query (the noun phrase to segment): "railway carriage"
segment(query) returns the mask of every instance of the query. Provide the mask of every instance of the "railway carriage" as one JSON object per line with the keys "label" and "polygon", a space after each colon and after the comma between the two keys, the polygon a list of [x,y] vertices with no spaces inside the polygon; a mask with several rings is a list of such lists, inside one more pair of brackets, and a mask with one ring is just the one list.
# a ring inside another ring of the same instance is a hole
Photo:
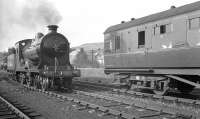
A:
{"label": "railway carriage", "polygon": [[131,19],[131,21],[125,22],[124,21],[120,24],[114,25],[106,29],[104,33],[104,50],[105,69],[105,73],[108,74],[112,73],[116,75],[120,78],[126,78],[129,80],[134,79],[137,77],[145,77],[148,79],[157,79],[157,81],[166,81],[168,84],[165,86],[175,87],[180,91],[184,93],[188,93],[192,91],[195,87],[200,87],[199,80],[200,82],[200,2],[196,2],[179,7],[172,6],[169,10],[147,16],[137,19]]}
{"label": "railway carriage", "polygon": [[59,26],[54,25],[50,25],[48,26],[49,30],[49,33],[45,35],[41,33],[37,33],[34,39],[28,39],[22,40],[16,43],[15,45],[15,49],[8,57],[8,67],[7,69],[17,81],[19,81],[24,84],[25,83],[29,85],[33,85],[38,88],[42,88],[42,89],[46,90],[51,87],[54,88],[60,88],[62,87],[67,88],[71,90],[72,82],[72,78],[75,77],[79,77],[80,75],[80,70],[76,69],[75,70],[71,64],[70,65],[69,56],[70,48],[69,43],[66,37],[63,35],[57,32],[57,27]]}

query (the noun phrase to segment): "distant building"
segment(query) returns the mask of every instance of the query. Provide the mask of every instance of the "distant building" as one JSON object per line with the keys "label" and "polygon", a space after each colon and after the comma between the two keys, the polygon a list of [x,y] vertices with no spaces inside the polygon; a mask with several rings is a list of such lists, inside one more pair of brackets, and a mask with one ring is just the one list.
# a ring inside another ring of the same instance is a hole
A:
{"label": "distant building", "polygon": [[103,49],[101,49],[99,48],[95,54],[95,57],[98,62],[99,62],[100,66],[104,66],[104,58]]}
{"label": "distant building", "polygon": [[77,67],[87,68],[92,67],[96,68],[100,67],[103,67],[104,66],[104,62],[103,49],[100,49],[100,48],[97,50],[87,50],[86,52],[83,48],[79,48],[75,50],[70,53],[70,60],[71,64]]}
{"label": "distant building", "polygon": [[[76,65],[80,67],[102,67],[104,66],[104,43],[88,43],[77,47],[74,47],[75,50],[70,53],[70,61],[72,65],[73,63],[76,67]],[[77,57],[77,54],[79,56]],[[81,62],[82,64],[82,65],[80,64]],[[82,53],[81,51],[82,48]],[[83,57],[84,54],[84,59]],[[80,59],[76,59],[78,58],[79,58]],[[86,55],[88,56],[85,56]],[[87,66],[86,65],[87,63]]]}

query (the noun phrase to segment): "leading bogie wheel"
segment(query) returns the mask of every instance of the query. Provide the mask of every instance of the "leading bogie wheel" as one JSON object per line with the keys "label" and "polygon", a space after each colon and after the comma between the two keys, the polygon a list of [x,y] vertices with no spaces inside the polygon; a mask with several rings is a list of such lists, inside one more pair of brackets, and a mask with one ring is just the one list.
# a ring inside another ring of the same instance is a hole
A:
{"label": "leading bogie wheel", "polygon": [[64,87],[68,89],[70,92],[72,89],[72,78],[71,77],[69,78],[64,78]]}

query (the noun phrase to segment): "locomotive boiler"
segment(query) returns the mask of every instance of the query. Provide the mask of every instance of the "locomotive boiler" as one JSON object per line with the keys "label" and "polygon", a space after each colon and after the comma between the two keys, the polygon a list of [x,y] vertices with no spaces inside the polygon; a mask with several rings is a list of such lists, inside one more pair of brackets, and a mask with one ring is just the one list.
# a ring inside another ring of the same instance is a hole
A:
{"label": "locomotive boiler", "polygon": [[127,22],[121,22],[121,24],[114,25],[108,28],[104,33],[104,51],[105,73],[108,74],[113,74],[120,79],[127,79],[130,85],[133,80],[143,80],[152,81],[152,86],[156,87],[160,87],[159,90],[163,91],[163,95],[168,89],[176,89],[183,93],[190,93],[195,88],[200,88],[200,46],[200,35],[199,31],[200,27],[200,2],[196,2],[194,3],[188,4],[177,8],[173,6],[169,9],[165,11],[158,13],[146,16],[141,18],[135,19],[134,18]]}
{"label": "locomotive boiler", "polygon": [[70,48],[69,43],[66,37],[63,35],[57,32],[57,30],[58,26],[54,25],[50,25],[48,26],[49,32],[45,35],[41,33],[37,33],[34,39],[28,39],[22,40],[16,43],[15,46],[15,53],[10,54],[8,57],[8,65],[9,63],[8,71],[12,73],[16,80],[20,81],[22,83],[26,83],[29,85],[33,85],[39,88],[41,88],[45,90],[51,87],[55,88],[59,88],[64,87],[70,89],[71,89],[72,82],[72,78],[78,76],[80,76],[80,70],[74,69],[72,65],[70,64],[69,57]]}

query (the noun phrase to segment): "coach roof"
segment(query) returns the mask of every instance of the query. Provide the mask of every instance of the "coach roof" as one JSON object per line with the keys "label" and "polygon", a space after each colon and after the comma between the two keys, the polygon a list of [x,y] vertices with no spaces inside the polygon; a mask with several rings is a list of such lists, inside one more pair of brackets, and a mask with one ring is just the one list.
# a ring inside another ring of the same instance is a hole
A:
{"label": "coach roof", "polygon": [[174,16],[179,15],[186,13],[192,12],[193,11],[200,10],[200,1],[196,2],[189,4],[179,7],[175,8],[172,8],[168,10],[158,13],[147,16],[137,19],[124,23],[119,24],[112,26],[105,30],[104,34],[107,33],[119,30],[124,29],[131,27],[136,26],[150,22],[151,22],[163,19]]}

